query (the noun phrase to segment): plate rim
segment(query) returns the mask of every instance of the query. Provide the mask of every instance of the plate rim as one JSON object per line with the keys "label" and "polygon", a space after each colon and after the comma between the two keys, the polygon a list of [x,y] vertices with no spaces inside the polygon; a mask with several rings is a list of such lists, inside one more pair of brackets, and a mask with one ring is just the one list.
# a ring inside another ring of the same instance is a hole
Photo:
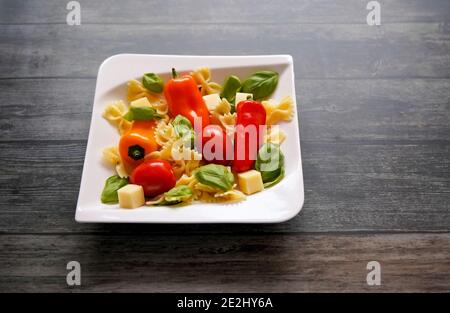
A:
{"label": "plate rim", "polygon": [[[304,203],[304,181],[302,163],[300,134],[299,133],[298,112],[296,107],[296,115],[293,121],[298,134],[298,143],[297,148],[299,157],[298,168],[297,168],[300,181],[299,192],[300,200],[295,207],[279,217],[271,218],[260,218],[254,217],[250,219],[248,217],[232,219],[228,218],[221,218],[217,219],[209,217],[208,219],[195,217],[188,219],[185,218],[181,219],[168,220],[164,218],[160,220],[153,218],[149,219],[145,218],[137,219],[130,218],[125,215],[117,219],[107,219],[103,217],[93,217],[99,213],[86,211],[80,209],[80,203],[82,195],[82,184],[86,178],[87,156],[89,144],[92,140],[91,137],[94,136],[93,125],[95,117],[93,113],[91,115],[88,137],[84,159],[78,198],[75,215],[75,221],[79,223],[123,223],[146,224],[247,224],[268,224],[285,222],[293,218],[299,214],[303,207]],[[99,77],[104,67],[118,58],[136,57],[171,58],[197,58],[218,59],[222,58],[233,59],[265,59],[270,58],[275,59],[279,59],[290,68],[292,80],[291,85],[293,95],[296,96],[295,83],[295,77],[293,61],[293,57],[288,54],[248,55],[194,55],[150,54],[118,53],[107,58],[100,64],[97,74],[95,91],[92,106],[93,111],[99,95],[99,86],[100,82]]]}

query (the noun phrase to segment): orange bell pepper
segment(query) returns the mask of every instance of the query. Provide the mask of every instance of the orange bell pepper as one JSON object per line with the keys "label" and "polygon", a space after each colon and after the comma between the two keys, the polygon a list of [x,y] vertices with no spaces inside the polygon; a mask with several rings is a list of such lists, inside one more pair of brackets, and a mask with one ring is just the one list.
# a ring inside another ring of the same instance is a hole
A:
{"label": "orange bell pepper", "polygon": [[134,121],[131,129],[120,138],[119,145],[119,153],[127,172],[129,173],[136,167],[144,161],[145,155],[158,149],[158,145],[154,136],[154,131],[156,124],[155,119],[150,121]]}
{"label": "orange bell pepper", "polygon": [[201,118],[202,122],[202,128],[210,124],[209,116],[209,112],[205,103],[197,86],[197,83],[191,75],[184,75],[179,78],[175,69],[172,69],[172,74],[173,78],[166,83],[164,89],[164,95],[168,103],[169,115],[174,118],[178,115],[181,115],[189,119],[192,125],[194,125],[194,118]]}

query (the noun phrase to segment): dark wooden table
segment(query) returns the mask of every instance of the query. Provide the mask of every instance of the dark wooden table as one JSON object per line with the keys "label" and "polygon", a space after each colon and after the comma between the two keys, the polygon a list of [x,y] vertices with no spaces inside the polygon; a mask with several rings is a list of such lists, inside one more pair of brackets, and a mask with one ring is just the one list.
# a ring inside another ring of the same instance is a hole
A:
{"label": "dark wooden table", "polygon": [[[259,292],[338,291],[450,291],[450,0],[381,0],[381,26],[367,26],[367,1],[356,0],[290,1],[184,1],[81,1],[81,26],[66,25],[67,1],[0,0],[0,291],[255,291]],[[294,59],[305,187],[305,204],[300,214],[288,222],[270,225],[109,225],[77,224],[74,217],[91,114],[97,70],[101,62],[111,55],[124,52],[158,54],[197,54],[214,55],[291,54]],[[66,264],[72,260],[80,261],[82,271],[82,286],[69,288],[66,283]],[[372,287],[366,284],[367,263],[373,259],[381,264],[381,285]]]}

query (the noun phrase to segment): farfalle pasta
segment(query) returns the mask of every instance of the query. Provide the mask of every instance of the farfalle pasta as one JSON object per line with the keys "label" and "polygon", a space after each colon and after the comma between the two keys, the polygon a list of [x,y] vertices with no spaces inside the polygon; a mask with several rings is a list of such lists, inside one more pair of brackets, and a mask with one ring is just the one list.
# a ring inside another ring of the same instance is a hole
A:
{"label": "farfalle pasta", "polygon": [[157,113],[161,115],[166,115],[168,111],[167,103],[164,97],[145,88],[142,83],[136,80],[130,80],[128,83],[127,95],[127,99],[129,102],[143,98],[143,97],[147,98],[151,106],[156,109]]}
{"label": "farfalle pasta", "polygon": [[175,130],[172,124],[171,123],[164,120],[161,120],[157,125],[155,131],[155,138],[157,142],[160,146],[163,146],[168,143],[171,142],[176,139],[176,135]]}
{"label": "farfalle pasta", "polygon": [[197,69],[190,73],[196,82],[200,90],[202,95],[207,95],[211,94],[220,93],[220,92],[222,88],[220,84],[213,82],[209,81],[211,80],[211,76],[210,69],[207,67],[202,67]]}
{"label": "farfalle pasta", "polygon": [[119,155],[117,147],[113,146],[112,147],[108,147],[103,149],[102,154],[103,160],[109,165],[115,167],[116,172],[119,177],[124,178],[128,177],[128,173],[126,171]]}
{"label": "farfalle pasta", "polygon": [[211,121],[216,124],[220,125],[221,127],[225,129],[228,134],[232,134],[236,123],[236,113],[231,113],[232,106],[226,98],[222,98],[218,104],[210,110],[211,117]]}
{"label": "farfalle pasta", "polygon": [[193,199],[205,202],[213,203],[222,202],[233,202],[238,201],[245,200],[246,196],[240,191],[236,189],[236,185],[233,189],[226,191],[203,184],[198,181],[193,174],[189,175],[184,174],[177,182],[177,186],[187,186],[193,190]]}
{"label": "farfalle pasta", "polygon": [[[193,202],[228,203],[243,201],[254,193],[263,191],[281,181],[284,175],[284,158],[280,146],[286,138],[286,133],[275,124],[293,119],[293,99],[289,95],[278,101],[266,100],[274,91],[278,82],[278,73],[266,70],[257,72],[242,81],[235,75],[226,78],[223,86],[213,81],[211,70],[203,66],[186,75],[180,75],[172,68],[172,79],[164,81],[157,73],[145,73],[141,80],[131,80],[126,84],[127,96],[126,101],[119,100],[106,105],[103,117],[118,129],[120,137],[117,146],[103,148],[102,158],[117,174],[107,179],[101,198],[104,203],[119,203],[119,207],[130,208],[148,206],[188,205]],[[250,153],[252,140],[256,140],[257,148],[256,153]]]}
{"label": "farfalle pasta", "polygon": [[283,143],[286,138],[286,134],[278,125],[274,125],[267,128],[267,131],[265,135],[265,142],[272,143],[280,145]]}
{"label": "farfalle pasta", "polygon": [[267,125],[273,125],[278,123],[282,121],[291,121],[293,116],[293,99],[289,96],[285,96],[280,102],[276,102],[272,100],[262,101],[262,105],[263,105],[266,111],[266,121]]}
{"label": "farfalle pasta", "polygon": [[123,117],[127,109],[124,103],[122,103],[124,102],[119,100],[111,103],[107,106],[103,114],[103,117],[110,122],[115,126],[118,128],[120,134],[124,133],[130,129],[132,124],[131,122],[124,119]]}

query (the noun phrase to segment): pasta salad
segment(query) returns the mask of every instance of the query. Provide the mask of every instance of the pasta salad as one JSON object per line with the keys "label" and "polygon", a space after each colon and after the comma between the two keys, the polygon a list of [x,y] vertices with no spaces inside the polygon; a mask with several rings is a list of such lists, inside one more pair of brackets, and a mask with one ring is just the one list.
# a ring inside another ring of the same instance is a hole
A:
{"label": "pasta salad", "polygon": [[210,68],[202,67],[182,76],[172,68],[172,78],[165,81],[157,73],[145,73],[141,80],[130,80],[127,85],[127,101],[119,100],[107,105],[102,116],[117,129],[121,137],[116,146],[103,148],[103,159],[116,173],[106,180],[101,196],[101,201],[106,204],[118,204],[122,208],[135,208],[143,206],[172,205],[185,205],[194,201],[211,202],[229,202],[244,201],[246,197],[279,183],[284,177],[284,156],[280,146],[287,136],[277,124],[291,121],[293,117],[293,99],[288,95],[278,101],[269,98],[277,87],[279,74],[273,71],[263,70],[242,79],[234,75],[228,76],[222,85],[213,81]]}

